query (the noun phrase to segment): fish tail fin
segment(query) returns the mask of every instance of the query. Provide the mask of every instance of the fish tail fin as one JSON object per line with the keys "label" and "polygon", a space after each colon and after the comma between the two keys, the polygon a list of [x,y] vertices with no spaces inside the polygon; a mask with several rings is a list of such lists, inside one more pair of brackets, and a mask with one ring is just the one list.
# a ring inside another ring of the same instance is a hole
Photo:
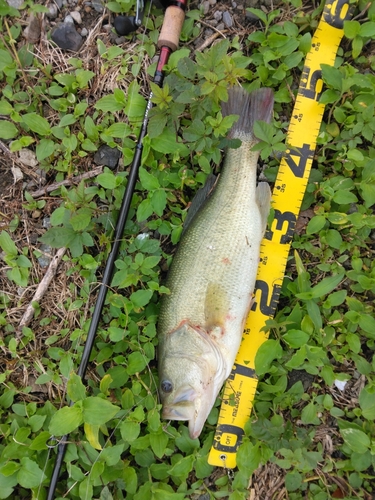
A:
{"label": "fish tail fin", "polygon": [[270,123],[272,118],[274,100],[272,89],[264,88],[258,89],[250,93],[241,87],[232,87],[228,92],[228,101],[222,103],[222,113],[224,117],[232,114],[239,115],[239,119],[234,123],[228,135],[230,139],[238,138],[242,140],[256,140],[253,131],[254,123],[259,120]]}

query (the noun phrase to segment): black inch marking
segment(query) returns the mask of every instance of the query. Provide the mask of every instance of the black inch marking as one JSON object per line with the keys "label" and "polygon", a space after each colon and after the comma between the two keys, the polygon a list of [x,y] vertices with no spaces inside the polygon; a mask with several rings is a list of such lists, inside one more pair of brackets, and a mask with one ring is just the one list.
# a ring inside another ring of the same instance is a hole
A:
{"label": "black inch marking", "polygon": [[257,379],[257,376],[254,369],[245,366],[240,364],[235,363],[232,369],[232,371],[228,379],[229,380],[233,381],[236,375],[239,375],[244,376],[248,378],[252,378]]}
{"label": "black inch marking", "polygon": [[[290,243],[293,237],[295,227],[297,219],[295,213],[288,211],[282,212],[275,208],[274,213],[274,218],[277,222],[276,223],[276,229],[280,231],[282,230],[285,222],[287,222],[287,229],[285,233],[281,236],[280,241],[281,244],[286,244]],[[274,231],[271,229],[266,231],[265,238],[271,240],[273,239]]]}
{"label": "black inch marking", "polygon": [[[272,294],[269,298],[270,293],[268,283],[262,280],[257,280],[255,286],[255,293],[259,290],[261,291],[261,296],[259,308],[262,313],[267,316],[273,316],[276,309],[281,290],[281,286],[277,284],[273,285]],[[252,311],[256,310],[258,304],[255,300],[251,309]]]}
{"label": "black inch marking", "polygon": [[323,13],[323,18],[326,23],[335,28],[339,29],[343,29],[345,19],[350,21],[355,5],[349,5],[347,0],[335,0],[326,4]]}
{"label": "black inch marking", "polygon": [[315,149],[316,148],[312,149],[310,144],[303,144],[302,147],[293,146],[293,149],[288,149],[285,154],[285,160],[287,164],[295,176],[299,178],[303,178],[304,176],[307,164],[308,161],[313,159]]}
{"label": "black inch marking", "polygon": [[322,73],[320,69],[315,70],[310,75],[311,69],[305,65],[302,76],[300,84],[299,93],[304,97],[318,102],[323,90],[323,82],[321,77]]}

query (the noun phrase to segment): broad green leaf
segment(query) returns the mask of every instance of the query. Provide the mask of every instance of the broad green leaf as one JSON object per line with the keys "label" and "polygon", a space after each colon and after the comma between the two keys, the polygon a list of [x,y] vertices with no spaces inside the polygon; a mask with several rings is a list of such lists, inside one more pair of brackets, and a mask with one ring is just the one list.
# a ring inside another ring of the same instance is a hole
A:
{"label": "broad green leaf", "polygon": [[130,299],[132,303],[133,303],[135,307],[143,307],[148,304],[153,294],[153,291],[148,289],[142,289],[136,291],[131,294]]}
{"label": "broad green leaf", "polygon": [[118,102],[113,94],[110,94],[100,98],[94,106],[95,108],[104,112],[114,112],[119,111],[123,109],[123,104],[120,102]]}
{"label": "broad green leaf", "polygon": [[31,130],[36,133],[43,136],[50,135],[51,133],[51,129],[49,124],[47,120],[43,117],[35,113],[29,113],[22,116],[22,119]]}
{"label": "broad green leaf", "polygon": [[39,142],[36,147],[36,154],[38,161],[41,161],[50,156],[54,153],[55,148],[55,144],[52,140],[48,139],[42,138]]}
{"label": "broad green leaf", "polygon": [[107,466],[110,467],[117,465],[121,459],[121,456],[124,449],[124,445],[122,444],[118,444],[120,445],[111,446],[104,448],[103,452],[101,454],[101,459],[105,461]]}
{"label": "broad green leaf", "polygon": [[361,27],[360,23],[359,22],[355,20],[350,20],[352,21],[344,21],[344,33],[346,38],[352,39],[359,34]]}
{"label": "broad green leaf", "polygon": [[42,470],[41,470],[36,462],[27,457],[23,457],[21,460],[21,468],[18,472],[17,477],[19,484],[23,487],[29,489],[38,487],[46,477]]}
{"label": "broad green leaf", "polygon": [[150,436],[150,442],[152,450],[157,457],[161,459],[164,456],[168,442],[169,439],[167,434],[163,431],[156,433],[151,433]]}
{"label": "broad green leaf", "polygon": [[143,371],[147,365],[147,360],[143,354],[138,351],[136,351],[129,354],[127,362],[127,368],[126,370],[129,375],[133,375],[135,374]]}
{"label": "broad green leaf", "polygon": [[275,359],[279,359],[282,355],[282,349],[280,345],[279,341],[273,339],[269,339],[261,345],[258,350],[255,357],[255,365],[256,373],[260,376],[265,374],[268,370]]}
{"label": "broad green leaf", "polygon": [[84,429],[85,435],[88,441],[93,448],[97,450],[102,450],[102,447],[99,441],[99,434],[100,426],[98,425],[94,425],[86,423],[84,425]]}
{"label": "broad green leaf", "polygon": [[137,422],[129,421],[125,421],[120,425],[120,429],[121,435],[125,442],[129,443],[130,444],[134,442],[138,437],[140,433],[140,424]]}
{"label": "broad green leaf", "polygon": [[145,220],[152,215],[153,211],[154,211],[153,207],[149,198],[145,198],[138,206],[137,211],[137,222],[141,222]]}
{"label": "broad green leaf", "polygon": [[185,457],[184,457],[174,464],[169,471],[170,476],[175,476],[182,480],[186,479],[189,474],[193,468],[193,466],[195,459],[194,455],[189,455]]}
{"label": "broad green leaf", "polygon": [[325,278],[315,286],[311,290],[312,298],[320,298],[328,294],[337,287],[344,277],[344,273],[342,273]]}
{"label": "broad green leaf", "polygon": [[157,189],[152,195],[151,200],[151,204],[155,213],[160,217],[162,216],[167,204],[167,198],[166,191],[163,189]]}
{"label": "broad green leaf", "polygon": [[71,217],[70,222],[74,230],[78,232],[83,230],[87,228],[91,221],[92,214],[92,210],[88,208],[81,208]]}
{"label": "broad green leaf", "polygon": [[146,169],[141,167],[139,171],[139,178],[143,188],[148,191],[151,191],[159,188],[160,184],[158,179],[155,174],[149,173]]}
{"label": "broad green leaf", "polygon": [[108,171],[106,171],[96,177],[96,179],[99,184],[100,185],[106,189],[113,189],[117,186],[116,177],[112,172]]}
{"label": "broad green leaf", "polygon": [[124,470],[124,480],[125,484],[124,487],[126,492],[130,495],[134,495],[137,491],[138,483],[138,479],[137,474],[134,468],[132,467],[126,467]]}
{"label": "broad green leaf", "polygon": [[19,133],[18,130],[15,125],[11,122],[7,120],[0,120],[0,138],[4,140],[7,140],[15,138]]}
{"label": "broad green leaf", "polygon": [[366,453],[370,446],[371,442],[369,437],[362,431],[358,429],[349,427],[345,429],[341,429],[340,432],[345,442],[349,447],[353,451],[359,453]]}
{"label": "broad green leaf", "polygon": [[288,472],[285,477],[285,486],[287,490],[291,492],[296,491],[300,488],[302,483],[303,477],[299,472],[295,471],[291,472]]}
{"label": "broad green leaf", "polygon": [[374,388],[364,387],[361,391],[359,398],[359,403],[362,411],[362,415],[368,420],[373,421],[375,420],[375,392]]}
{"label": "broad green leaf", "polygon": [[83,414],[81,405],[75,404],[76,405],[64,407],[60,409],[53,415],[49,426],[49,430],[52,435],[59,436],[63,435],[68,434],[74,430],[82,424],[83,420]]}
{"label": "broad green leaf", "polygon": [[309,221],[309,222],[306,229],[306,234],[314,234],[319,233],[320,230],[325,226],[326,222],[326,217],[324,216],[318,215],[314,217]]}
{"label": "broad green leaf", "polygon": [[88,397],[82,401],[83,417],[84,422],[94,425],[101,425],[112,419],[116,415],[120,409],[119,407],[114,405],[107,400],[99,397]]}
{"label": "broad green leaf", "polygon": [[287,342],[290,347],[294,348],[298,348],[306,344],[310,337],[306,332],[299,330],[295,330],[291,329],[287,333],[283,335],[283,339]]}
{"label": "broad green leaf", "polygon": [[86,389],[82,381],[81,377],[74,373],[72,373],[68,381],[67,385],[67,389],[68,395],[70,399],[75,402],[86,398]]}
{"label": "broad green leaf", "polygon": [[246,441],[239,446],[237,453],[237,465],[240,471],[245,472],[249,476],[258,468],[261,462],[261,454],[259,445],[253,445],[250,441]]}
{"label": "broad green leaf", "polygon": [[3,230],[0,234],[0,246],[3,251],[7,254],[12,256],[16,256],[18,253],[17,248],[15,244],[10,236],[7,232]]}

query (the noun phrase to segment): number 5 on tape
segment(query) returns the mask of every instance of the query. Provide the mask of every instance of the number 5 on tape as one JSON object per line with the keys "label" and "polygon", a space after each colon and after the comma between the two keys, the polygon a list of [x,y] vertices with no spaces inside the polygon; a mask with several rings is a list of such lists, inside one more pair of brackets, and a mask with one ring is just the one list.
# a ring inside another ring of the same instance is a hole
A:
{"label": "number 5 on tape", "polygon": [[255,301],[246,321],[243,338],[232,372],[226,383],[217,427],[208,461],[212,465],[234,468],[236,464],[236,453],[242,439],[245,424],[251,413],[257,385],[257,378],[255,372],[255,356],[260,345],[267,340],[267,336],[262,330],[266,320],[273,317],[276,309],[294,229],[306,188],[324,110],[324,106],[319,101],[323,86],[321,75],[321,64],[333,65],[340,42],[343,36],[343,22],[351,18],[354,5],[344,0],[326,1],[322,16],[311,44],[311,49],[306,58],[301,80],[286,139],[288,148],[281,162],[273,193],[273,207],[276,214],[271,228],[262,240],[260,261],[255,290]]}

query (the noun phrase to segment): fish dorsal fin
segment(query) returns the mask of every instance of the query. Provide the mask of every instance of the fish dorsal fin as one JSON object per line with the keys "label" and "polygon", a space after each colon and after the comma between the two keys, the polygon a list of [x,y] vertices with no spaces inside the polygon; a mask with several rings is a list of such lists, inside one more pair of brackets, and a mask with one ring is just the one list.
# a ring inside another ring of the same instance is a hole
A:
{"label": "fish dorsal fin", "polygon": [[265,232],[267,225],[267,220],[269,215],[271,203],[271,196],[272,196],[270,187],[267,182],[261,182],[257,185],[256,192],[256,202],[259,208],[260,213],[261,217],[262,229],[263,233]]}
{"label": "fish dorsal fin", "polygon": [[205,307],[206,331],[214,331],[217,335],[217,329],[221,330],[224,325],[226,317],[229,311],[229,302],[228,295],[224,288],[220,284],[214,283],[209,283],[207,287],[205,301]]}
{"label": "fish dorsal fin", "polygon": [[186,217],[184,222],[183,233],[184,233],[192,221],[195,216],[200,210],[204,204],[211,195],[214,189],[215,184],[217,180],[217,176],[210,174],[207,178],[205,183],[203,187],[198,190],[193,199],[190,206]]}

